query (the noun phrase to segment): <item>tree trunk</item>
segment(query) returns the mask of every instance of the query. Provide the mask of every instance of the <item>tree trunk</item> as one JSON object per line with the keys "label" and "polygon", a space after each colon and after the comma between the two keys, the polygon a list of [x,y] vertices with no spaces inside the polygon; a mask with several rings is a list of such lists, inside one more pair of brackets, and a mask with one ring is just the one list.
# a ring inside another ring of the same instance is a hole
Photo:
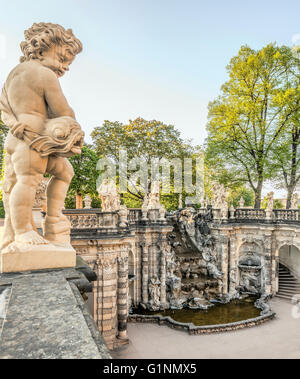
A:
{"label": "tree trunk", "polygon": [[295,185],[289,185],[287,188],[287,194],[286,209],[290,209],[291,208],[291,204],[292,196],[294,192],[295,188]]}
{"label": "tree trunk", "polygon": [[263,180],[261,178],[258,182],[257,189],[256,187],[255,194],[255,201],[254,208],[256,209],[260,209],[261,205],[261,196],[263,184]]}
{"label": "tree trunk", "polygon": [[287,187],[287,198],[286,209],[290,209],[292,196],[296,186],[297,167],[298,157],[298,150],[300,134],[300,128],[295,126],[292,132],[292,157],[291,164],[290,181],[289,185]]}
{"label": "tree trunk", "polygon": [[83,207],[83,202],[82,195],[80,194],[76,194],[76,209],[82,209]]}

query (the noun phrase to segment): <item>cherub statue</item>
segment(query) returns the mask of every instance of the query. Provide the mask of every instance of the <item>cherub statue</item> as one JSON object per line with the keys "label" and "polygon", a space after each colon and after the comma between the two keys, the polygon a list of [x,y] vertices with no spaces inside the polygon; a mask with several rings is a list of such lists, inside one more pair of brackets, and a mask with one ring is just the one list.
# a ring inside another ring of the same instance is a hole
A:
{"label": "cherub statue", "polygon": [[[61,89],[58,78],[62,77],[68,70],[75,57],[82,49],[82,44],[73,34],[71,30],[65,30],[62,26],[50,23],[35,23],[25,33],[25,41],[21,43],[22,56],[18,65],[10,73],[4,85],[0,99],[0,108],[3,122],[8,126],[9,132],[5,142],[5,166],[3,190],[4,205],[6,214],[2,245],[2,253],[27,251],[37,244],[40,248],[51,243],[70,247],[70,224],[68,220],[62,213],[65,198],[69,185],[74,174],[72,167],[67,158],[81,152],[84,134],[76,120],[74,112],[68,103]],[[51,174],[52,177],[47,187],[47,213],[45,219],[43,237],[35,231],[32,219],[32,209],[37,188],[45,173]]]}

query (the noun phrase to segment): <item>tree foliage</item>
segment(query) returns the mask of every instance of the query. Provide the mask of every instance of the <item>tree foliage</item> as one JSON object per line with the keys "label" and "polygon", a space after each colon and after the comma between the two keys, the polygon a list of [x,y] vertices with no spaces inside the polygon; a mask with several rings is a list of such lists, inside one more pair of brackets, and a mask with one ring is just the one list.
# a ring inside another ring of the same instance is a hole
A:
{"label": "tree foliage", "polygon": [[92,197],[93,201],[92,206],[99,206],[98,195],[96,185],[97,180],[98,176],[98,172],[96,168],[98,160],[98,155],[92,150],[86,146],[83,146],[81,155],[72,156],[69,160],[73,167],[74,171],[74,176],[70,185],[67,195],[65,203],[66,208],[75,208],[75,196],[77,195],[84,196],[88,194]]}
{"label": "tree foliage", "polygon": [[274,146],[272,152],[270,161],[273,166],[273,173],[274,171],[273,181],[277,187],[286,189],[287,193],[287,200],[286,207],[288,210],[291,206],[291,200],[298,183],[300,183],[300,126],[299,111],[292,120],[286,133],[282,134]]}
{"label": "tree foliage", "polygon": [[207,162],[211,167],[215,167],[217,172],[224,181],[242,184],[248,182],[255,194],[255,207],[260,207],[261,193],[263,184],[266,179],[270,179],[274,174],[274,167],[268,163],[273,148],[283,134],[287,132],[291,121],[300,108],[299,65],[299,59],[295,57],[289,47],[279,47],[274,44],[270,44],[260,50],[256,51],[247,46],[242,46],[237,56],[232,58],[227,68],[229,79],[221,88],[221,95],[215,100],[209,104],[207,150]]}
{"label": "tree foliage", "polygon": [[[106,157],[112,159],[118,167],[119,154],[121,150],[127,152],[128,161],[134,158],[142,158],[145,163],[150,167],[151,159],[156,158],[160,159],[164,158],[168,159],[177,158],[191,157],[194,151],[191,141],[182,139],[179,131],[172,125],[168,125],[156,120],[147,121],[142,118],[138,118],[134,120],[129,120],[128,124],[123,124],[117,121],[113,122],[106,120],[101,127],[96,127],[91,135],[93,140],[94,148],[97,153],[100,157]],[[125,203],[131,197],[142,200],[144,196],[143,189],[137,185],[134,189],[128,189],[128,194],[124,198]],[[133,172],[128,171],[128,179]]]}

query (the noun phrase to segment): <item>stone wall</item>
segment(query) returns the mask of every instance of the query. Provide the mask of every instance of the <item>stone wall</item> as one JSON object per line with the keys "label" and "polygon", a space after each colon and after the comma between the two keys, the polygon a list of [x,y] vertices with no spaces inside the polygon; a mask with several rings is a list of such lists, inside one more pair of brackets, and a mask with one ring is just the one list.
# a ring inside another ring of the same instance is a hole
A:
{"label": "stone wall", "polygon": [[239,266],[244,266],[239,263],[243,257],[248,256],[252,259],[257,259],[261,267],[259,271],[258,276],[262,291],[268,294],[275,295],[278,290],[278,280],[279,252],[281,247],[287,245],[294,246],[300,248],[300,225],[289,225],[255,224],[251,223],[247,224],[232,224],[228,223],[219,225],[215,224],[211,226],[212,232],[216,239],[222,264],[222,271],[227,277],[224,283],[224,293],[233,293],[240,283],[242,272]]}
{"label": "stone wall", "polygon": [[72,225],[71,242],[76,251],[97,274],[98,280],[94,283],[93,298],[88,301],[93,304],[93,316],[109,348],[111,349],[128,342],[127,331],[127,319],[129,305],[136,306],[141,303],[148,302],[148,286],[150,277],[155,274],[165,273],[160,268],[161,256],[167,235],[172,229],[165,219],[161,219],[160,213],[149,212],[149,216],[142,220],[140,210],[134,210],[128,213],[127,226],[120,228],[118,212],[111,213],[92,210],[65,210],[64,212],[69,218]]}
{"label": "stone wall", "polygon": [[[168,256],[170,249],[168,235],[173,229],[172,223],[156,210],[151,210],[146,214],[139,209],[128,210],[126,217],[121,220],[118,212],[103,212],[97,209],[65,210],[72,224],[71,241],[78,255],[82,257],[98,275],[98,280],[94,285],[92,302],[94,319],[106,342],[110,349],[128,342],[127,329],[127,314],[130,306],[136,307],[140,305],[163,308],[167,305]],[[248,210],[231,210],[226,219],[218,210],[213,210],[213,219],[208,223],[215,242],[216,267],[223,274],[221,290],[221,294],[233,296],[241,289],[245,292],[275,295],[278,290],[278,278],[279,252],[282,246],[293,245],[300,248],[300,224],[297,211],[292,213],[288,212],[277,213],[272,219],[268,218],[263,210]],[[149,286],[156,281],[159,287],[159,292],[155,295],[155,286]]]}

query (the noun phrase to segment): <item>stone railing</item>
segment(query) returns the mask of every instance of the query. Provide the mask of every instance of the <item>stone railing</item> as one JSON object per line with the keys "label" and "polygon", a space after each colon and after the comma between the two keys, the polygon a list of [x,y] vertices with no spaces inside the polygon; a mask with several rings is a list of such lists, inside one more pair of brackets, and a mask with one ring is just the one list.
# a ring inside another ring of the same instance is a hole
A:
{"label": "stone railing", "polygon": [[275,209],[272,211],[268,211],[264,209],[251,209],[239,208],[234,211],[234,215],[230,218],[232,222],[254,222],[279,223],[300,223],[300,210],[288,209]]}
{"label": "stone railing", "polygon": [[[153,209],[143,213],[142,209],[136,208],[125,210],[125,215],[121,215],[120,212],[104,212],[100,209],[66,209],[62,212],[70,219],[72,229],[117,229],[121,227],[147,223],[165,223],[166,219],[162,218],[159,210]],[[276,209],[270,212],[263,209],[243,208],[239,208],[235,209],[231,208],[226,212],[222,212],[218,209],[213,209],[212,212],[213,221],[224,223],[272,223],[270,224],[287,223],[300,224],[300,210],[288,209]],[[202,208],[197,211],[203,215],[207,213],[207,209]]]}
{"label": "stone railing", "polygon": [[72,229],[80,229],[101,228],[117,228],[119,225],[119,216],[117,212],[104,212],[100,209],[66,209],[62,212],[68,217],[71,224]]}
{"label": "stone railing", "polygon": [[128,209],[128,220],[129,224],[134,224],[142,220],[142,210],[139,208],[130,208],[132,209]]}
{"label": "stone railing", "polygon": [[67,216],[71,224],[71,229],[114,229],[136,225],[142,223],[166,223],[165,215],[159,209],[151,209],[144,212],[138,208],[127,209],[126,207],[115,212],[102,212],[102,210],[97,208],[85,209],[64,209],[63,214]]}
{"label": "stone railing", "polygon": [[239,208],[235,210],[234,215],[234,219],[237,221],[250,221],[248,220],[258,221],[265,220],[266,218],[266,213],[264,209],[249,209]]}
{"label": "stone railing", "polygon": [[291,209],[288,210],[284,209],[275,209],[277,210],[273,210],[275,220],[284,222],[285,221],[289,222],[298,221],[300,222],[300,209],[295,209],[297,210]]}

